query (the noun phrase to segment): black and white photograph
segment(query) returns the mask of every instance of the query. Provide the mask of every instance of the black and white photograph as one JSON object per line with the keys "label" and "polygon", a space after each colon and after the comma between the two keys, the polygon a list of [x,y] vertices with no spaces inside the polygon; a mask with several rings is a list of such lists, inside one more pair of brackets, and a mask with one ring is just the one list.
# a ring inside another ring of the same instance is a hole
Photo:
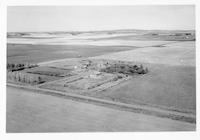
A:
{"label": "black and white photograph", "polygon": [[189,4],[183,5],[174,5],[63,5],[13,5],[7,6],[6,64],[6,133],[37,133],[102,132],[159,132],[196,131],[196,48],[195,5]]}

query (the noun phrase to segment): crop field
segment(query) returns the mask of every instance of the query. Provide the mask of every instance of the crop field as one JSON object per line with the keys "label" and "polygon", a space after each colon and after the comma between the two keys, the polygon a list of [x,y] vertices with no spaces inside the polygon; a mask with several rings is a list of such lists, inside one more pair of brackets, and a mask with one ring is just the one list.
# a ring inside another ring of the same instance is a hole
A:
{"label": "crop field", "polygon": [[180,31],[181,35],[176,36],[174,32],[162,31],[159,33],[144,31],[113,31],[112,33],[107,31],[101,32],[76,33],[69,33],[65,32],[57,33],[50,33],[46,32],[42,33],[8,33],[7,48],[7,61],[16,63],[23,62],[35,63],[67,58],[88,57],[101,55],[121,51],[132,50],[143,47],[158,46],[173,43],[179,41],[194,40],[195,37],[193,32],[188,35],[185,34],[188,32],[181,32]]}
{"label": "crop field", "polygon": [[150,116],[130,112],[117,110],[109,108],[70,100],[47,95],[39,94],[29,91],[21,89],[11,87],[7,87],[7,121],[6,128],[7,132],[88,132],[125,131],[188,131],[195,130],[195,125],[188,123],[176,121],[166,119]]}
{"label": "crop field", "polygon": [[113,52],[115,52],[127,50],[135,49],[138,47],[130,46],[108,46],[110,47],[104,46],[99,47],[97,46],[87,45],[81,46],[83,45],[45,45],[19,44],[8,44],[7,47],[7,61],[10,63],[23,63],[21,62],[27,63],[25,62],[34,63],[43,62],[53,60],[68,58],[72,58],[85,57],[95,56]]}

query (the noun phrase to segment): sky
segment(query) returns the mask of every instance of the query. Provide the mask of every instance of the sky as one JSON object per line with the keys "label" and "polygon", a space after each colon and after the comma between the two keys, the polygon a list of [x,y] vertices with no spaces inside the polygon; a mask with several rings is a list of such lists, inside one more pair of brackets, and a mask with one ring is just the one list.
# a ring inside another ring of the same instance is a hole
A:
{"label": "sky", "polygon": [[125,29],[149,29],[147,30],[156,29],[175,30],[179,29],[184,30],[191,30],[195,29],[195,6],[191,5],[171,5],[144,6],[138,6],[8,6],[7,11],[7,32],[15,32],[19,31],[23,32],[30,31],[79,31],[102,30]]}

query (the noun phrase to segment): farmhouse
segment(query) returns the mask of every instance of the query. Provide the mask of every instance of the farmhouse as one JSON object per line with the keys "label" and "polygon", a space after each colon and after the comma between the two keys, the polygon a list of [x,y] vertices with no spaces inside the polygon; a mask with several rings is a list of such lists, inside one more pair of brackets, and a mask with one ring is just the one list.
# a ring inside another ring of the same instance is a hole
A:
{"label": "farmhouse", "polygon": [[103,74],[102,73],[97,71],[94,71],[93,73],[89,75],[90,78],[94,78],[95,79],[101,77],[99,76]]}

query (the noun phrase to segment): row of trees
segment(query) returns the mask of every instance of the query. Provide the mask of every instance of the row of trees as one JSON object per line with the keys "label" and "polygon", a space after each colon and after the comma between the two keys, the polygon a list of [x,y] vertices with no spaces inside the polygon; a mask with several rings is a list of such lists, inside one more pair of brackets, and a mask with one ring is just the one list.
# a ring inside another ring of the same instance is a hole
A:
{"label": "row of trees", "polygon": [[22,70],[26,68],[28,68],[37,67],[38,65],[37,64],[33,64],[27,63],[26,64],[20,63],[14,64],[16,63],[7,63],[7,70],[10,71],[17,71]]}
{"label": "row of trees", "polygon": [[133,65],[124,64],[120,64],[114,63],[116,64],[112,65],[100,70],[100,71],[110,73],[119,73],[131,75],[134,74],[144,74],[148,73],[148,68],[144,68],[143,65],[138,66],[136,65],[135,65],[131,66]]}
{"label": "row of trees", "polygon": [[39,84],[44,82],[40,76],[27,74],[28,73],[14,72],[8,72],[7,74],[7,78],[10,80],[17,82],[19,82],[31,84]]}

